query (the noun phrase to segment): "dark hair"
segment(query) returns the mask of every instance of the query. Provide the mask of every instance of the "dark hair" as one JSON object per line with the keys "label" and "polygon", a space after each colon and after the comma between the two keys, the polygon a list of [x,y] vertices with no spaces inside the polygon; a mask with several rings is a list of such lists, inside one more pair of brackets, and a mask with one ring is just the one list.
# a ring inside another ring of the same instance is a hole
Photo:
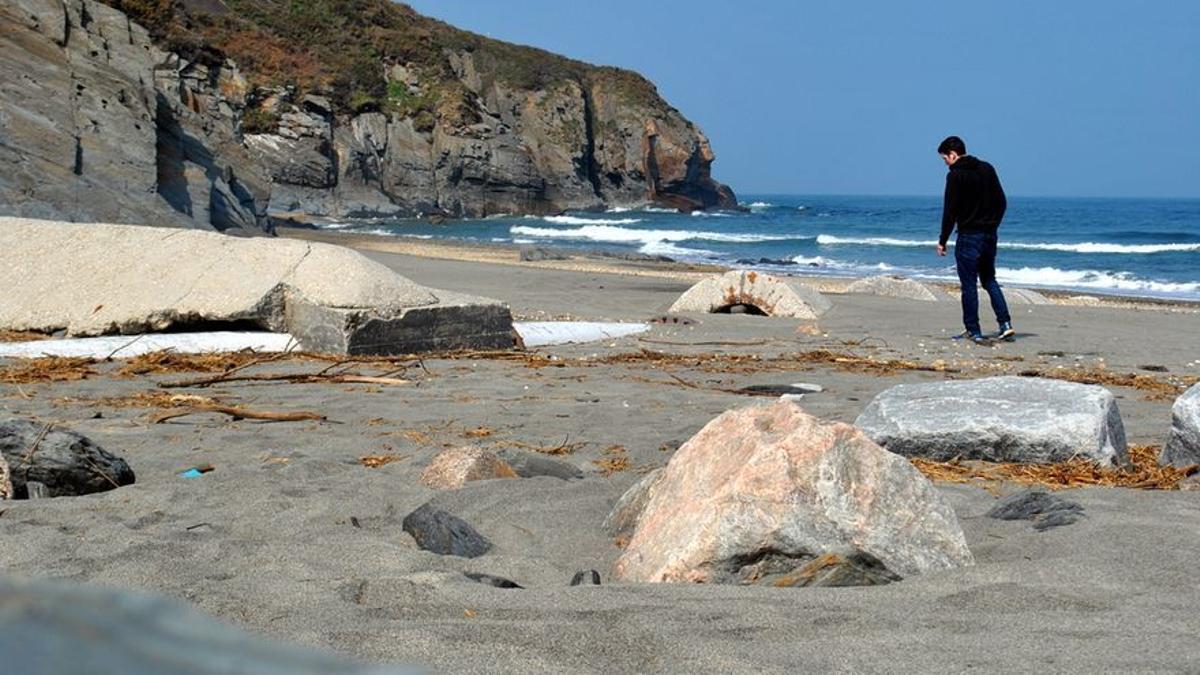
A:
{"label": "dark hair", "polygon": [[945,155],[954,152],[961,156],[966,155],[966,147],[964,141],[960,138],[956,136],[949,136],[940,143],[937,150],[938,154]]}

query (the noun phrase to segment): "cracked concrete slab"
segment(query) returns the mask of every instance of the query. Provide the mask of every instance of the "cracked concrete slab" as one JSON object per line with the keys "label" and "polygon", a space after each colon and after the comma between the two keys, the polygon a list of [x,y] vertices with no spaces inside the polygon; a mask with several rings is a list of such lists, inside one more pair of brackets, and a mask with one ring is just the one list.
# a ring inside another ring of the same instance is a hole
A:
{"label": "cracked concrete slab", "polygon": [[510,310],[498,301],[428,289],[349,249],[328,244],[269,238],[237,238],[205,231],[185,231],[120,225],[0,218],[0,248],[11,263],[0,268],[0,329],[51,332],[61,330],[72,336],[138,333],[201,327],[251,326],[296,335],[302,349],[340,353],[388,354],[444,348],[494,348],[514,345]]}

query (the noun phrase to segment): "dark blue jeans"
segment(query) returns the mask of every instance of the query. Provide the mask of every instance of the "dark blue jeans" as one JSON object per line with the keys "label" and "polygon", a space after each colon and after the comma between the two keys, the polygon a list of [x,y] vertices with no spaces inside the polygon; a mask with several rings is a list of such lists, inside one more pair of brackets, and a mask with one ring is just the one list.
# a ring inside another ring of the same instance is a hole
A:
{"label": "dark blue jeans", "polygon": [[997,238],[996,234],[976,233],[959,233],[956,243],[955,256],[961,287],[961,300],[964,326],[970,334],[981,334],[978,310],[978,300],[977,283],[981,284],[989,295],[992,308],[999,323],[1010,323],[1011,319],[1002,290],[995,277],[995,262],[997,250]]}

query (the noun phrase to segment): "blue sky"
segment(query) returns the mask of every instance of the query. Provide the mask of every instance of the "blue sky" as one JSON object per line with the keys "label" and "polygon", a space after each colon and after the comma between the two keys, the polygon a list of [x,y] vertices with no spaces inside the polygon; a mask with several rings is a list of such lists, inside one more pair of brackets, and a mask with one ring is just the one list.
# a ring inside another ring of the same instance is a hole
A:
{"label": "blue sky", "polygon": [[408,3],[423,13],[491,37],[539,47],[585,61],[635,69],[656,82],[662,95],[705,131],[717,152],[714,175],[742,193],[938,194],[944,168],[934,151],[946,134],[963,135],[970,151],[996,164],[1008,192],[1014,195],[1200,197],[1200,1],[1081,0],[980,2],[787,1],[646,0],[523,0],[514,4],[486,0],[419,0]]}

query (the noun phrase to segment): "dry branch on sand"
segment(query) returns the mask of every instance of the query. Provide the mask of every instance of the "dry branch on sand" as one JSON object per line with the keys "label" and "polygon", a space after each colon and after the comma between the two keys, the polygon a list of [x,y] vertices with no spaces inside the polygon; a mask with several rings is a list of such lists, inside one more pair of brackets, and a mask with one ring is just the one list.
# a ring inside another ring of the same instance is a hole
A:
{"label": "dry branch on sand", "polygon": [[309,421],[327,421],[326,417],[317,413],[304,411],[296,412],[284,412],[258,411],[236,406],[217,404],[207,404],[183,408],[171,409],[149,416],[148,421],[152,424],[157,424],[172,419],[193,414],[216,413],[228,415],[234,420],[249,419],[276,422]]}
{"label": "dry branch on sand", "polygon": [[1175,490],[1181,480],[1200,470],[1200,466],[1181,468],[1159,466],[1157,460],[1161,447],[1153,445],[1131,445],[1129,449],[1130,467],[1122,469],[1102,468],[1084,459],[1077,459],[1053,464],[993,463],[977,461],[936,462],[918,458],[909,458],[910,462],[931,480],[955,483],[974,483],[1013,482],[1056,489],[1092,486],[1101,486],[1159,490]]}

